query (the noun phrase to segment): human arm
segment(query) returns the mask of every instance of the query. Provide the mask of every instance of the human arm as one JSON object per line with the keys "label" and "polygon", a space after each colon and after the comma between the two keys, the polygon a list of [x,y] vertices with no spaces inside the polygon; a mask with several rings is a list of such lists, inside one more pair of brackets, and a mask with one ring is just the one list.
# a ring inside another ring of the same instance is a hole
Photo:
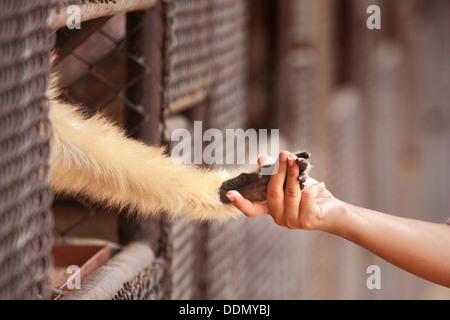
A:
{"label": "human arm", "polygon": [[400,217],[371,210],[347,204],[345,225],[339,228],[335,234],[347,239],[369,250],[381,258],[409,272],[434,283],[450,287],[450,227],[444,224],[432,223],[415,219]]}
{"label": "human arm", "polygon": [[[438,224],[386,214],[348,204],[334,197],[324,186],[311,178],[307,179],[305,189],[301,192],[295,179],[298,174],[298,168],[291,159],[292,155],[281,153],[279,159],[279,171],[271,177],[267,189],[267,203],[251,203],[233,190],[228,193],[234,205],[248,216],[256,216],[269,213],[278,225],[293,229],[321,230],[337,235],[363,247],[389,262],[405,270],[425,279],[445,286],[450,287],[450,227],[444,224]],[[283,191],[283,182],[286,181],[286,187]]]}

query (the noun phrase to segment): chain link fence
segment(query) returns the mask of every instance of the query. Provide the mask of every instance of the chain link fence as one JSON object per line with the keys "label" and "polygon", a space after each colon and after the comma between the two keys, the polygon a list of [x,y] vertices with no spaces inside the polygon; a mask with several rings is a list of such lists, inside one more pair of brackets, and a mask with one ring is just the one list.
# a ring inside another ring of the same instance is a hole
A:
{"label": "chain link fence", "polygon": [[49,276],[52,265],[51,250],[53,242],[52,232],[53,217],[49,208],[54,196],[47,186],[49,175],[48,167],[50,126],[47,119],[48,103],[45,93],[48,85],[47,77],[50,66],[49,52],[53,45],[53,38],[46,22],[50,5],[45,1],[5,1],[0,3],[0,174],[0,299],[35,299],[48,296],[50,280]]}

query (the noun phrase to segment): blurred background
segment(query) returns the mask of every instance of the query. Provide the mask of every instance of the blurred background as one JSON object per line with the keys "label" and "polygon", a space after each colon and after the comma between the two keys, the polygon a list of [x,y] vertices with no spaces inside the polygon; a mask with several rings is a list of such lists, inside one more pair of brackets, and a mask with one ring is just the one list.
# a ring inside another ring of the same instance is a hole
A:
{"label": "blurred background", "polygon": [[[203,129],[280,129],[280,150],[309,150],[314,168],[311,175],[325,184],[337,198],[353,204],[395,215],[444,224],[450,216],[450,168],[447,163],[450,156],[450,0],[168,0],[154,5],[146,12],[120,13],[83,22],[81,30],[57,29],[55,47],[59,57],[53,67],[61,77],[62,99],[85,106],[87,112],[102,112],[128,131],[129,135],[151,144],[170,144],[170,132],[177,128],[192,129],[193,121],[203,120]],[[356,245],[332,235],[313,231],[290,230],[276,226],[270,217],[242,218],[226,223],[192,223],[183,218],[172,221],[154,217],[143,223],[94,206],[81,199],[57,196],[52,207],[54,218],[52,233],[56,243],[74,238],[103,240],[125,252],[133,240],[149,244],[157,259],[117,290],[116,298],[193,299],[450,299],[450,289],[423,280],[395,267]],[[381,271],[381,289],[368,290],[366,268],[377,264]],[[380,7],[381,29],[369,29],[366,24],[372,13],[365,12],[371,4]],[[84,1],[58,1],[61,6]]]}
{"label": "blurred background", "polygon": [[[313,177],[325,182],[335,196],[347,202],[391,214],[445,224],[449,216],[449,169],[447,164],[450,150],[449,120],[450,112],[449,88],[450,84],[450,25],[448,21],[450,2],[412,0],[380,1],[324,0],[315,1],[252,1],[250,32],[250,59],[249,112],[252,125],[279,128],[289,145],[289,150],[306,149],[312,153]],[[333,236],[300,231],[297,235],[289,235],[298,246],[290,252],[298,252],[298,262],[290,271],[298,270],[296,293],[305,298],[371,298],[395,299],[449,297],[450,291],[426,282],[402,271],[364,250]],[[381,267],[381,290],[368,290],[365,286],[365,268],[373,263]],[[370,5],[378,5],[381,11],[381,30],[369,30],[365,23],[370,16],[366,11]]]}

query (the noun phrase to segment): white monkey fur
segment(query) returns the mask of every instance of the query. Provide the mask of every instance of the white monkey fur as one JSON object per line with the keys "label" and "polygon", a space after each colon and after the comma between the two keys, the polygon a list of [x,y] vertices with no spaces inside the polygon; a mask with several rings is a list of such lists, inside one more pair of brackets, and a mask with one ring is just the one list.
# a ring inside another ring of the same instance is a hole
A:
{"label": "white monkey fur", "polygon": [[50,158],[51,174],[50,186],[56,193],[77,194],[112,208],[123,208],[141,215],[164,212],[171,216],[184,213],[194,220],[218,220],[239,215],[239,211],[232,205],[220,202],[218,191],[224,181],[235,176],[224,170],[207,170],[188,165],[175,164],[170,157],[163,155],[163,148],[154,147],[126,137],[122,131],[100,115],[87,118],[80,112],[79,108],[59,101],[55,97],[56,89],[51,89],[49,93],[50,105],[49,118],[52,125],[51,154]]}

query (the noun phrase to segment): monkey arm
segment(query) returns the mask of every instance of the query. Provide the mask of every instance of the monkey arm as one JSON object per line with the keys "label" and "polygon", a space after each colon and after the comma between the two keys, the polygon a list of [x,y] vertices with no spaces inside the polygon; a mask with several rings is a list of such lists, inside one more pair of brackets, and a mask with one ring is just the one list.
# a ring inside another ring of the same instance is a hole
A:
{"label": "monkey arm", "polygon": [[[197,220],[220,219],[237,215],[237,209],[231,204],[225,194],[230,190],[237,190],[249,201],[265,201],[267,185],[271,175],[262,175],[261,170],[238,174],[223,170],[209,170],[175,163],[171,158],[163,154],[163,149],[146,145],[141,142],[126,137],[123,132],[99,115],[89,118],[84,117],[74,106],[68,105],[51,98],[49,116],[53,130],[51,145],[50,165],[52,169],[50,185],[57,193],[76,194],[107,206],[135,211],[143,215],[153,212],[165,212],[171,216],[181,213],[189,215],[191,219]],[[308,152],[297,153],[297,163],[300,168],[299,183],[302,190],[309,169]],[[272,172],[273,164],[265,172]]]}
{"label": "monkey arm", "polygon": [[51,99],[49,116],[53,130],[50,163],[52,170],[50,185],[57,193],[77,194],[104,205],[138,212],[143,215],[163,211],[172,216],[180,213],[189,215],[191,219],[197,220],[220,219],[238,215],[238,210],[231,205],[222,203],[219,196],[219,190],[223,182],[233,177],[229,172],[221,170],[203,170],[193,166],[177,164],[169,157],[165,156],[162,148],[152,147],[126,137],[123,132],[100,116],[86,118],[72,106],[61,103]]}

